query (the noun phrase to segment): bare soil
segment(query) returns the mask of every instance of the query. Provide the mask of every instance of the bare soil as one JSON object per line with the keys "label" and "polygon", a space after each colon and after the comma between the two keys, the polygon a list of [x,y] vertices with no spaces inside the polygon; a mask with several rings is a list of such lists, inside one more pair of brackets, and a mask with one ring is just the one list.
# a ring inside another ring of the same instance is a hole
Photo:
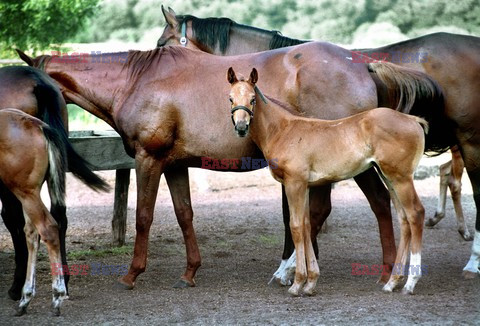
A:
{"label": "bare soil", "polygon": [[[319,235],[321,273],[315,297],[289,297],[286,287],[266,285],[279,264],[283,246],[280,187],[265,170],[242,174],[210,172],[191,170],[192,198],[195,214],[195,225],[202,256],[202,265],[196,276],[197,287],[177,290],[171,287],[183,272],[186,262],[182,235],[176,221],[167,187],[163,179],[158,196],[154,222],[152,226],[147,271],[138,278],[135,289],[128,292],[115,287],[117,275],[82,275],[70,277],[70,299],[64,302],[61,317],[52,317],[50,313],[51,289],[50,272],[45,249],[42,245],[37,274],[37,294],[30,305],[26,317],[12,317],[18,303],[9,300],[6,293],[11,283],[14,268],[13,251],[9,234],[4,225],[0,226],[0,325],[61,324],[65,325],[222,324],[299,324],[313,325],[329,324],[413,324],[480,325],[480,278],[465,281],[460,274],[470,255],[471,243],[463,241],[457,232],[451,200],[447,204],[447,217],[432,229],[425,229],[422,263],[428,266],[428,272],[417,284],[415,295],[405,296],[400,293],[384,294],[375,275],[352,275],[352,263],[370,265],[382,263],[377,224],[365,198],[353,181],[338,183],[332,193],[333,210],[329,220],[329,233]],[[83,265],[130,265],[133,249],[115,251],[111,244],[111,222],[113,194],[95,194],[70,176],[68,182],[68,248],[71,254],[69,263]],[[428,215],[434,214],[438,193],[438,177],[415,181]],[[134,245],[135,183],[132,175],[128,215],[127,246]],[[475,211],[468,181],[465,177],[463,203],[468,226],[473,231]],[[110,171],[101,173],[114,185],[114,174]],[[209,181],[209,189],[202,187],[205,179]],[[395,219],[396,236],[398,244],[398,224]]]}

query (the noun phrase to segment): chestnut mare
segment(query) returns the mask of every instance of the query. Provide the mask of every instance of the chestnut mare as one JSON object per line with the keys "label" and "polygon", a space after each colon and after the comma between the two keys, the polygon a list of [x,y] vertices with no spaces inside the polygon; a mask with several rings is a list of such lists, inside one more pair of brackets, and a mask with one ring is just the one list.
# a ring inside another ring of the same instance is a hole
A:
{"label": "chestnut mare", "polygon": [[[480,38],[471,36],[443,33],[436,33],[378,48],[356,50],[356,54],[361,54],[365,56],[351,54],[352,61],[364,62],[376,56],[386,61],[391,61],[401,66],[412,68],[426,73],[438,81],[444,92],[446,101],[445,111],[449,119],[454,123],[457,141],[473,188],[475,205],[477,209],[475,232],[476,240],[473,245],[470,260],[464,270],[465,277],[470,278],[479,273],[480,255],[480,162],[480,91],[480,55]],[[284,37],[279,32],[266,30],[236,23],[228,18],[199,18],[189,15],[178,15],[170,8],[166,10],[161,7],[167,24],[156,46],[171,45],[179,45],[182,38],[186,47],[195,48],[215,55],[237,55],[302,44],[308,41]],[[377,81],[378,106],[395,107],[396,104],[391,102],[385,89],[373,73],[372,77]],[[460,234],[466,240],[470,239],[468,230],[460,218],[464,215],[457,215]],[[312,220],[320,219],[322,215],[311,214],[312,223],[321,224],[325,217],[318,222]],[[453,155],[453,166],[463,165],[458,156]],[[288,252],[292,249],[286,242],[283,258],[288,258]],[[430,225],[435,223],[435,219],[426,221]],[[324,212],[327,216],[329,211]]]}
{"label": "chestnut mare", "polygon": [[[60,134],[65,144],[69,170],[85,184],[95,190],[108,190],[108,185],[91,171],[91,166],[75,152],[68,140],[66,129],[68,121],[66,104],[58,87],[48,75],[39,69],[23,66],[10,66],[0,68],[0,110],[11,107],[18,109],[38,118],[46,123]],[[24,230],[24,219],[20,218],[23,214],[21,203],[6,187],[0,184],[0,199],[2,203],[2,218],[11,235],[15,251],[15,260],[16,266],[12,285],[8,291],[9,297],[14,300],[20,300],[21,292],[26,277],[28,253]],[[67,223],[66,208],[62,199],[51,204],[51,213],[58,225],[60,234],[60,247],[63,265],[67,265],[65,242],[65,237],[67,229]],[[69,275],[65,275],[65,282],[68,290]]]}
{"label": "chestnut mare", "polygon": [[[256,85],[258,78],[257,70],[253,68],[247,81],[243,78],[237,79],[234,70],[230,67],[227,73],[227,80],[231,84],[230,97],[232,119],[237,135],[244,138],[248,133],[269,161],[275,159],[278,163],[276,168],[270,170],[273,177],[284,185],[290,209],[290,227],[296,251],[296,269],[294,281],[288,292],[293,295],[298,296],[303,287],[303,294],[312,295],[319,275],[319,268],[314,253],[310,237],[311,231],[309,213],[309,186],[328,183],[349,179],[374,166],[388,187],[398,215],[401,228],[401,236],[395,266],[406,266],[407,253],[411,241],[410,265],[421,266],[421,255],[424,209],[414,189],[413,175],[424,152],[425,139],[424,134],[428,129],[428,123],[423,119],[386,108],[377,108],[338,120],[323,120],[301,117],[288,112],[285,105],[267,96],[263,97]],[[403,273],[392,273],[390,279],[383,289],[388,292],[392,292],[404,276]],[[412,294],[421,273],[409,273],[404,292]]]}
{"label": "chestnut mare", "polygon": [[[219,77],[233,64],[244,70],[257,66],[262,74],[275,78],[265,78],[260,85],[264,90],[309,116],[338,119],[376,107],[377,97],[374,83],[370,77],[367,65],[354,64],[345,57],[350,52],[329,43],[309,43],[300,46],[234,57],[220,57],[175,46],[158,48],[150,51],[91,55],[87,60],[74,57],[67,62],[48,56],[41,56],[34,59],[22,54],[22,58],[31,65],[43,67],[46,72],[58,82],[65,97],[108,123],[122,136],[127,153],[135,158],[137,183],[136,235],[133,261],[128,273],[119,281],[128,289],[133,288],[137,276],[145,270],[147,261],[148,236],[153,217],[155,200],[161,175],[165,173],[178,221],[183,233],[187,254],[187,269],[176,286],[193,286],[195,273],[201,261],[192,221],[193,216],[188,179],[188,167],[201,167],[201,157],[239,159],[243,157],[263,157],[253,142],[241,140],[231,134],[229,124],[225,121],[223,108],[229,104],[220,91],[228,91],[227,84]],[[391,84],[392,88],[411,90],[401,93],[409,105],[400,107],[406,110],[417,110],[416,100],[423,97],[436,100],[434,108],[444,100],[440,93],[431,90],[431,81],[423,74],[414,74],[401,68],[380,64],[371,68],[389,75],[401,73],[403,77],[395,79],[399,84]],[[382,214],[380,229],[384,254],[383,265],[393,266],[396,253],[391,219],[384,219]],[[440,115],[422,106],[425,112],[418,112],[435,118]]]}
{"label": "chestnut mare", "polygon": [[[62,263],[60,251],[59,230],[56,222],[43,203],[40,196],[42,184],[47,181],[52,203],[65,206],[65,175],[67,168],[65,143],[58,132],[39,120],[19,110],[13,109],[2,109],[0,113],[0,179],[2,186],[7,188],[21,203],[24,214],[26,245],[28,249],[28,261],[26,278],[17,315],[25,314],[28,305],[35,294],[35,278],[36,260],[39,243],[39,236],[46,244],[52,271],[52,287],[53,293],[52,306],[56,315],[60,315],[60,307],[66,295],[66,288],[63,275],[54,269]],[[15,218],[23,218],[20,214]]]}

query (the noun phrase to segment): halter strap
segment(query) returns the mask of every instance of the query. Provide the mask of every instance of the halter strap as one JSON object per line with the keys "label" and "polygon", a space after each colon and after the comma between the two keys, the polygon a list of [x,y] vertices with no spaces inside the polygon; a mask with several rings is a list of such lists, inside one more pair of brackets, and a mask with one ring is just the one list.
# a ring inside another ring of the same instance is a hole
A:
{"label": "halter strap", "polygon": [[250,116],[252,120],[253,118],[254,113],[247,107],[242,105],[238,106],[236,106],[231,109],[231,118],[234,125],[235,125],[235,122],[233,116],[234,112],[238,111],[239,110],[243,110],[247,112]]}
{"label": "halter strap", "polygon": [[186,21],[184,20],[181,26],[181,35],[182,35],[180,39],[180,44],[184,47],[186,47],[188,39],[187,40],[186,33]]}

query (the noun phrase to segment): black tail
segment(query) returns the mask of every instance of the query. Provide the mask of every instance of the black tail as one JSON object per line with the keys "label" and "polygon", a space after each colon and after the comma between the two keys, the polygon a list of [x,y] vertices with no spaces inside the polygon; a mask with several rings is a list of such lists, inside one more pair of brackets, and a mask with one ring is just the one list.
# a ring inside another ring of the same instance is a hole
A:
{"label": "black tail", "polygon": [[440,86],[433,78],[422,72],[412,69],[399,66],[388,62],[368,63],[369,70],[376,73],[377,77],[385,84],[389,91],[389,96],[393,104],[398,106],[395,109],[401,112],[424,118],[428,122],[429,128],[429,132],[425,140],[425,150],[431,155],[441,154],[457,143],[454,132],[455,123],[448,119],[445,113],[445,105],[444,94]]}
{"label": "black tail", "polygon": [[96,191],[109,191],[110,189],[109,185],[101,178],[92,172],[93,166],[86,161],[78,154],[75,151],[68,139],[68,136],[61,115],[62,106],[66,105],[60,92],[54,85],[51,85],[41,79],[34,88],[34,92],[37,99],[39,112],[39,118],[46,123],[52,128],[57,131],[60,138],[64,145],[68,164],[68,169],[78,178],[89,187]]}

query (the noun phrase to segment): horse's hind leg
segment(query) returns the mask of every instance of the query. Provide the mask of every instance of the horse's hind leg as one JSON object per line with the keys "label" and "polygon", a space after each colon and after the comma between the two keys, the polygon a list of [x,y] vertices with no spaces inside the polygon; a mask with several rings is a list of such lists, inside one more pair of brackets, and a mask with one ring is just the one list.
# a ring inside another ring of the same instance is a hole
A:
{"label": "horse's hind leg", "polygon": [[24,230],[26,237],[26,241],[28,250],[28,254],[27,273],[25,283],[22,290],[22,296],[20,301],[19,308],[16,315],[20,316],[26,313],[28,305],[35,294],[35,277],[36,259],[38,250],[39,240],[38,234],[34,226],[29,217],[25,213],[25,226]]}
{"label": "horse's hind leg", "polygon": [[185,272],[181,279],[173,286],[179,288],[190,287],[195,286],[194,278],[197,270],[201,264],[201,259],[199,250],[193,225],[193,212],[191,204],[189,182],[188,168],[178,168],[180,169],[170,170],[165,172],[166,179],[172,199],[177,219],[182,231],[185,243],[187,256],[187,267]]}
{"label": "horse's hind leg", "polygon": [[469,172],[467,168],[468,173],[472,186],[475,205],[477,210],[476,215],[475,231],[474,238],[472,246],[472,252],[469,260],[467,264],[463,270],[463,276],[468,279],[474,278],[480,274],[480,167],[475,170]]}
{"label": "horse's hind leg", "polygon": [[[424,208],[414,188],[413,179],[393,183],[394,195],[398,201],[397,202],[396,206],[400,206],[399,210],[403,208],[405,216],[402,219],[406,221],[402,222],[402,239],[406,231],[404,228],[404,222],[407,226],[409,230],[409,239],[411,235],[410,264],[408,270],[408,278],[403,290],[404,293],[413,294],[414,287],[420,278],[422,273],[421,256],[424,216]],[[408,244],[402,249],[402,254],[405,255],[408,248]],[[406,269],[405,261],[402,261],[401,269]]]}
{"label": "horse's hind leg", "polygon": [[[438,200],[437,207],[434,217],[427,220],[425,225],[428,227],[433,227],[441,220],[445,217],[445,212],[447,191],[449,184],[449,180],[451,172],[452,166],[452,161],[442,164],[439,169],[440,177],[439,196]],[[452,196],[453,198],[453,193]]]}
{"label": "horse's hind leg", "polygon": [[[60,252],[61,254],[62,266],[68,266],[67,258],[65,240],[66,242],[66,234],[68,226],[68,222],[66,214],[66,209],[65,205],[61,205],[57,203],[52,202],[50,211],[52,216],[57,223],[59,230]],[[67,272],[64,276],[65,285],[67,290],[67,296],[68,294],[68,289],[69,275]]]}
{"label": "horse's hind leg", "polygon": [[389,190],[387,190],[375,170],[372,168],[355,177],[356,182],[368,200],[371,208],[375,215],[378,223],[381,243],[383,256],[383,271],[377,283],[386,283],[390,277],[391,271],[391,267],[395,261],[396,257],[396,248],[393,227],[390,200],[390,195]]}
{"label": "horse's hind leg", "polygon": [[59,238],[58,227],[55,221],[41,201],[39,190],[38,193],[26,196],[21,200],[26,218],[26,227],[25,231],[29,242],[29,267],[27,270],[27,280],[23,289],[22,300],[20,304],[19,314],[23,314],[26,310],[28,304],[34,294],[35,288],[35,268],[36,256],[38,248],[38,235],[46,244],[52,271],[52,289],[53,293],[52,302],[52,307],[55,315],[60,315],[60,307],[66,295],[66,289],[63,276],[63,273],[59,273],[57,268],[61,263],[60,247]]}
{"label": "horse's hind leg", "polygon": [[15,253],[15,269],[13,282],[8,292],[9,297],[13,300],[19,300],[21,297],[22,289],[24,285],[26,277],[28,256],[28,252],[24,230],[25,222],[21,204],[15,196],[0,182],[0,196],[2,204],[2,210],[1,214],[5,225],[9,231],[11,235]]}
{"label": "horse's hind leg", "polygon": [[464,162],[458,149],[453,151],[452,152],[452,171],[451,175],[449,179],[449,186],[452,197],[453,202],[457,220],[457,225],[458,231],[464,240],[469,241],[474,240],[469,231],[465,221],[461,201],[461,191],[462,183],[461,181],[463,173],[464,167]]}

